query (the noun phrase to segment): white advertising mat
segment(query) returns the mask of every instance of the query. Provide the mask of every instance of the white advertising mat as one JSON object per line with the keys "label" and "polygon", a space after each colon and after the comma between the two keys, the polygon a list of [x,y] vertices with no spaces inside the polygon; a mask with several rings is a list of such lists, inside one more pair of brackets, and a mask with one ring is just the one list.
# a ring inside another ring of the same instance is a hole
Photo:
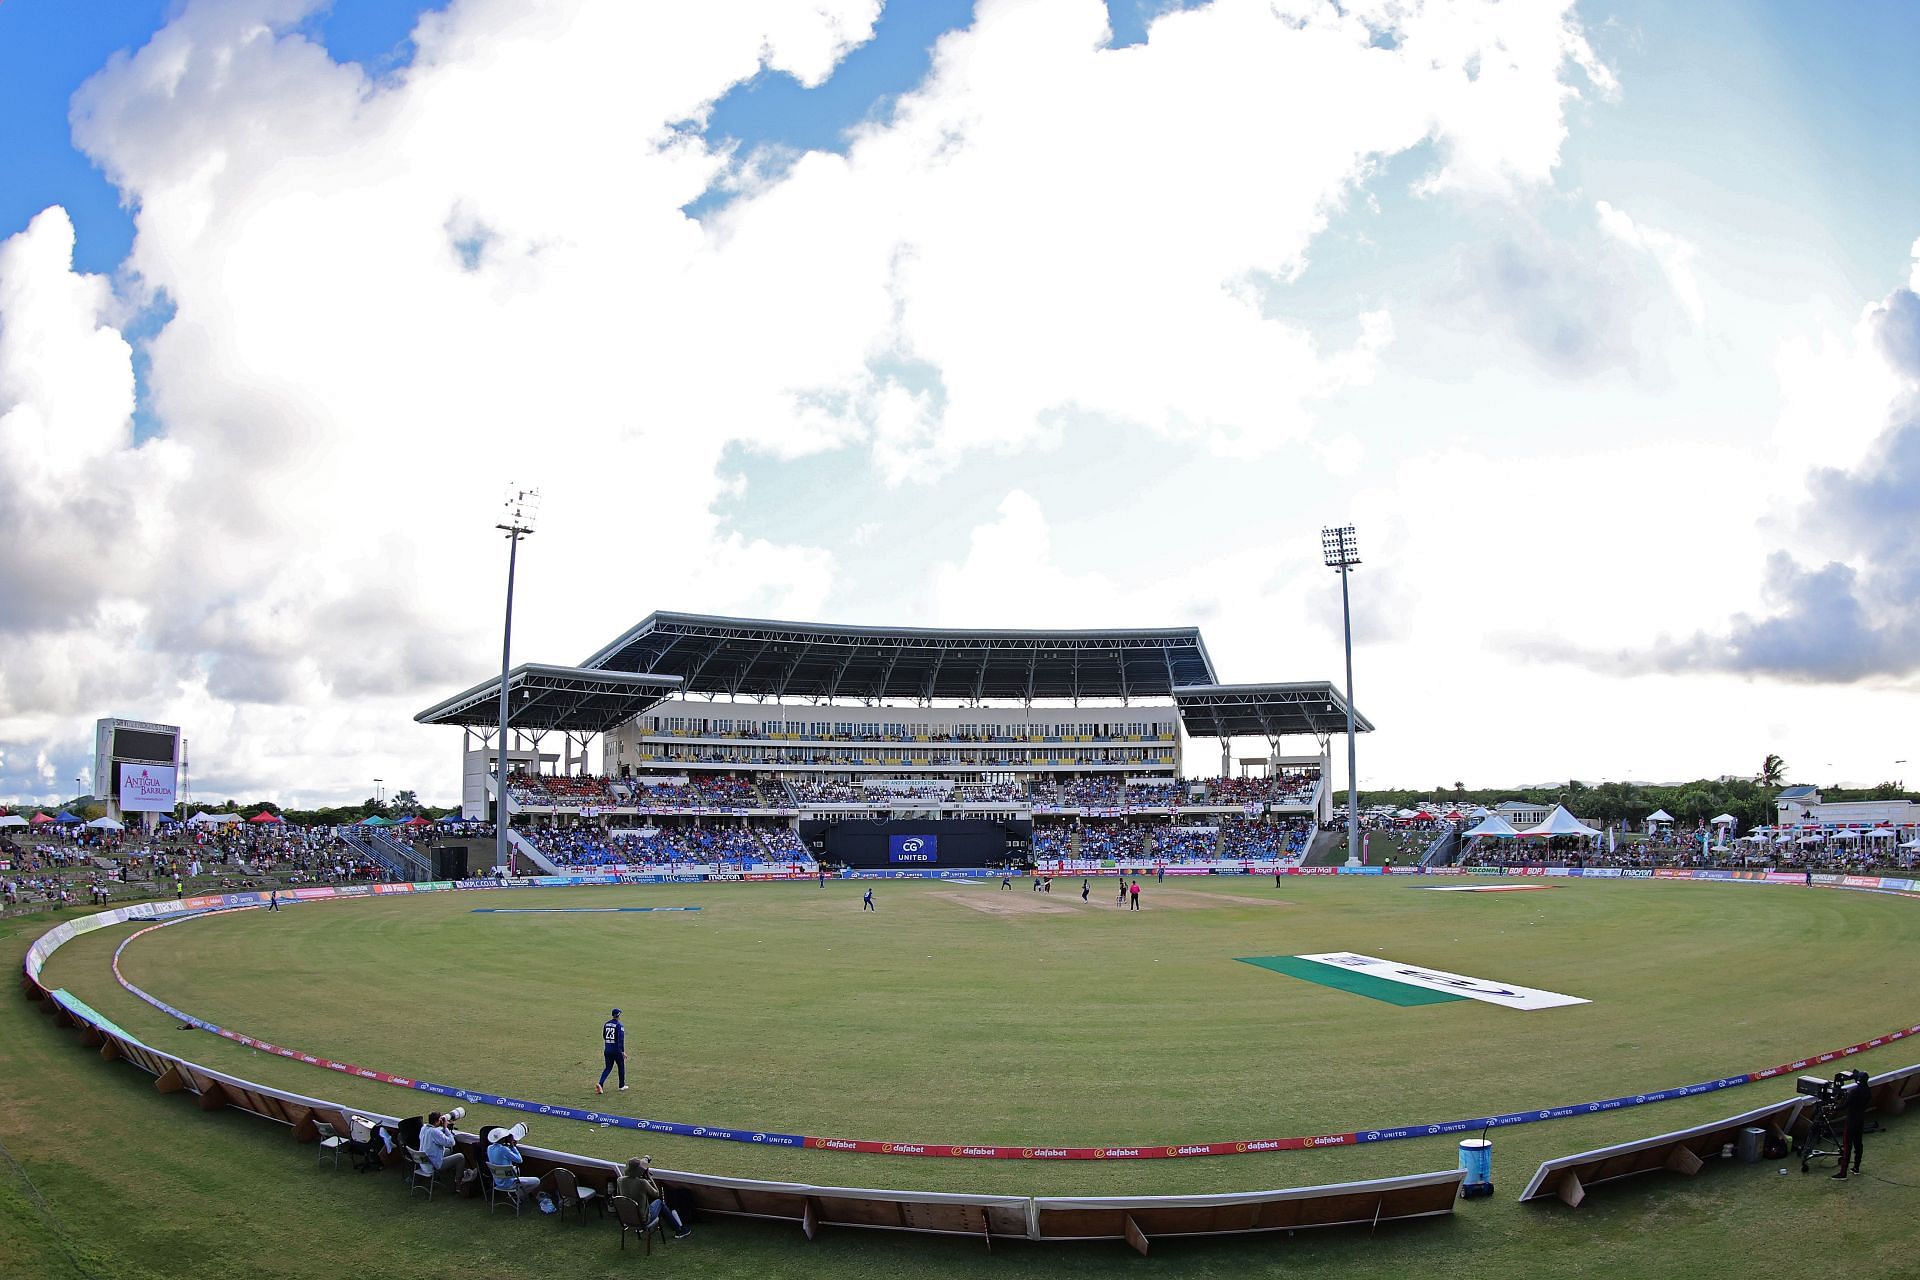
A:
{"label": "white advertising mat", "polygon": [[1350,969],[1382,979],[1516,1009],[1534,1010],[1590,1003],[1581,998],[1463,975],[1349,952],[1301,955],[1297,958]]}

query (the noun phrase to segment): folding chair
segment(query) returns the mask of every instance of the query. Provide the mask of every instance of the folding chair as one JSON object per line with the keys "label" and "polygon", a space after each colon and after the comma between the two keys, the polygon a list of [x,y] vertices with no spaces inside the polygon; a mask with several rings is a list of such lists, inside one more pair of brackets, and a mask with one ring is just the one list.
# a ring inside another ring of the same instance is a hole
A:
{"label": "folding chair", "polygon": [[402,1147],[409,1168],[408,1181],[409,1190],[425,1190],[431,1202],[435,1185],[446,1185],[451,1189],[454,1185],[451,1180],[443,1175],[443,1171],[435,1168],[422,1152],[412,1147]]}
{"label": "folding chair", "polygon": [[604,1213],[596,1191],[592,1188],[579,1186],[575,1175],[567,1168],[554,1168],[548,1175],[552,1183],[552,1197],[559,1217],[567,1207],[575,1207],[579,1219],[584,1221],[584,1211],[589,1202]]}
{"label": "folding chair", "polygon": [[531,1199],[533,1192],[521,1185],[518,1165],[487,1163],[486,1188],[490,1216],[501,1200],[510,1203],[517,1218],[524,1203]]}
{"label": "folding chair", "polygon": [[630,1197],[616,1195],[609,1201],[620,1227],[620,1247],[624,1251],[626,1238],[630,1232],[637,1235],[644,1241],[646,1252],[650,1257],[652,1234],[657,1231],[664,1246],[666,1239],[663,1212],[645,1218],[642,1206]]}
{"label": "folding chair", "polygon": [[339,1166],[339,1158],[348,1145],[348,1139],[340,1134],[331,1123],[316,1121],[314,1126],[319,1138],[316,1163],[331,1158],[336,1171]]}

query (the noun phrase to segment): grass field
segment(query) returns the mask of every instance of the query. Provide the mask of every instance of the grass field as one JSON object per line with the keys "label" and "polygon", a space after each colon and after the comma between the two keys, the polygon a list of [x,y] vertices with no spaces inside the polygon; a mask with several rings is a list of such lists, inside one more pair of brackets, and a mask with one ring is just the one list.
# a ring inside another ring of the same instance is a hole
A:
{"label": "grass field", "polygon": [[[1915,997],[1891,964],[1836,978],[1836,939],[1859,957],[1912,956],[1920,925],[1917,904],[1866,894],[1682,883],[1565,884],[1526,894],[1437,894],[1379,880],[1298,878],[1279,891],[1257,880],[1149,889],[1138,915],[1060,892],[883,882],[878,914],[862,916],[853,885],[682,886],[470,895],[309,906],[173,926],[135,942],[123,961],[128,977],[183,1008],[260,1036],[371,1066],[537,1099],[591,1106],[598,1023],[612,1003],[626,1008],[637,1081],[619,1109],[656,1118],[897,1140],[1081,1145],[1307,1134],[1476,1115],[1687,1083],[1862,1039],[1913,1020]],[[601,1258],[613,1241],[544,1224],[486,1224],[465,1206],[407,1206],[397,1186],[310,1170],[282,1131],[155,1095],[140,1073],[100,1063],[13,1000],[0,1024],[4,1140],[66,1227],[54,1226],[8,1181],[3,1259],[32,1257],[46,1274],[208,1274],[160,1250],[111,1251],[113,1239],[181,1231],[180,1212],[285,1223],[290,1248],[259,1264],[268,1275],[336,1271],[296,1243],[331,1216],[402,1252],[386,1274],[446,1275],[481,1249],[537,1237],[541,1244],[498,1275]],[[1466,1273],[1733,1275],[1757,1238],[1786,1265],[1827,1266],[1843,1246],[1857,1275],[1919,1274],[1903,1258],[1920,1240],[1910,1189],[1735,1167],[1609,1189],[1577,1213],[1510,1203],[1539,1158],[1719,1117],[1784,1095],[1780,1081],[1707,1097],[1496,1132],[1497,1200],[1464,1206],[1454,1221],[1392,1231],[1159,1247],[1149,1265],[1181,1275]],[[776,1150],[535,1121],[540,1144],[620,1158],[644,1146],[662,1165],[815,1182],[1027,1193],[1169,1192],[1283,1186],[1452,1166],[1453,1138],[1210,1160],[1071,1165],[907,1159]],[[425,1109],[426,1096],[289,1063],[175,1025],[114,987],[106,962],[128,929],[86,935],[60,951],[44,974],[149,1041],[223,1070],[393,1113]],[[987,1265],[975,1246],[834,1235],[812,1247],[768,1228],[717,1223],[664,1263],[713,1273],[946,1275]],[[1235,956],[1354,950],[1587,997],[1593,1003],[1529,1014],[1464,1002],[1403,1009],[1235,962]],[[1110,1249],[1001,1247],[994,1268],[1055,1275],[1133,1263]],[[1899,1122],[1869,1150],[1870,1172],[1920,1185],[1920,1147]],[[699,905],[688,914],[474,915],[474,906],[592,906]],[[421,1253],[428,1213],[459,1222],[460,1246]],[[61,1263],[60,1241],[106,1252],[102,1271]],[[1860,1059],[1880,1071],[1917,1056],[1903,1043]],[[221,1189],[265,1208],[220,1207]]]}

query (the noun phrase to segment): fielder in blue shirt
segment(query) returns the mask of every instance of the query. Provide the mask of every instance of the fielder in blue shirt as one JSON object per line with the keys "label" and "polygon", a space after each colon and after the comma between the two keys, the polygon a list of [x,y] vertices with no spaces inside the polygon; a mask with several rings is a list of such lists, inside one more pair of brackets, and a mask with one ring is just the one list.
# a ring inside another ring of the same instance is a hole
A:
{"label": "fielder in blue shirt", "polygon": [[623,1091],[628,1088],[625,1078],[624,1028],[620,1021],[620,1009],[614,1008],[610,1018],[603,1026],[603,1047],[604,1063],[603,1070],[595,1088],[596,1094],[604,1094],[604,1085],[609,1075],[618,1069],[619,1089]]}

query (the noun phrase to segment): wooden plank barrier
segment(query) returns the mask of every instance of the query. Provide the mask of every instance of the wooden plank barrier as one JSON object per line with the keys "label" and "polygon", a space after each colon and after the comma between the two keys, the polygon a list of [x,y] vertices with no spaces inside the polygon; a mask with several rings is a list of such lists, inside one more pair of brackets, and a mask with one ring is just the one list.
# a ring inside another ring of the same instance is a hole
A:
{"label": "wooden plank barrier", "polygon": [[1796,1097],[1687,1129],[1543,1161],[1519,1198],[1524,1201],[1556,1197],[1571,1207],[1577,1207],[1594,1185],[1664,1169],[1691,1176],[1729,1143],[1737,1143],[1742,1129],[1752,1126],[1764,1127],[1775,1137],[1784,1138],[1799,1122],[1806,1099]]}
{"label": "wooden plank barrier", "polygon": [[1902,1115],[1920,1094],[1920,1063],[1912,1066],[1872,1077],[1869,1083],[1873,1093],[1873,1109],[1882,1116],[1889,1117]]}
{"label": "wooden plank barrier", "polygon": [[[1737,1143],[1740,1130],[1753,1124],[1767,1128],[1772,1136],[1804,1138],[1810,1128],[1811,1110],[1806,1097],[1796,1097],[1691,1129],[1550,1160],[1542,1164],[1521,1196],[1522,1201],[1555,1197],[1573,1207],[1583,1202],[1586,1190],[1599,1183],[1665,1168],[1691,1176],[1729,1142]],[[1920,1094],[1920,1063],[1870,1077],[1871,1111],[1882,1117],[1900,1116]]]}
{"label": "wooden plank barrier", "polygon": [[1270,1191],[1211,1195],[1099,1198],[1036,1197],[1034,1238],[1054,1240],[1123,1240],[1144,1255],[1153,1239],[1295,1230],[1316,1227],[1365,1225],[1452,1214],[1465,1170],[1457,1169],[1390,1178]]}

